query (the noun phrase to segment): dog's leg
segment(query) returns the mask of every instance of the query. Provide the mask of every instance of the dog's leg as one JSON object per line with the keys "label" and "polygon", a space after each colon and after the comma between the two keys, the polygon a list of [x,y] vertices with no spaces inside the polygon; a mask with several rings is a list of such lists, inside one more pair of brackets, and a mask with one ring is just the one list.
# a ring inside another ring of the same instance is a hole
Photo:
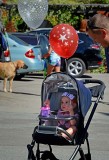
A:
{"label": "dog's leg", "polygon": [[6,85],[7,87],[7,78],[5,76],[3,83],[3,88],[4,92],[7,92]]}
{"label": "dog's leg", "polygon": [[9,79],[9,92],[12,92],[12,89],[13,77]]}

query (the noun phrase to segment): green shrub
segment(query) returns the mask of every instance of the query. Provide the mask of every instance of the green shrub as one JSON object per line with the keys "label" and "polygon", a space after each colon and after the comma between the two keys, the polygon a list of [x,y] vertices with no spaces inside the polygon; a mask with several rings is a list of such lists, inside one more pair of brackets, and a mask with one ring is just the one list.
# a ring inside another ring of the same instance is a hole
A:
{"label": "green shrub", "polygon": [[102,47],[101,54],[103,59],[102,64],[98,69],[95,69],[90,72],[93,73],[106,73],[106,61],[104,49]]}

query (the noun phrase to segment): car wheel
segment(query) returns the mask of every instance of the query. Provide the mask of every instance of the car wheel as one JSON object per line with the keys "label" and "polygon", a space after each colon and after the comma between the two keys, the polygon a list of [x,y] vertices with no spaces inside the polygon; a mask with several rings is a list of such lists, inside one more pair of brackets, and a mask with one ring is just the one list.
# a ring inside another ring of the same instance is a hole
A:
{"label": "car wheel", "polygon": [[80,77],[84,74],[86,70],[86,66],[83,60],[79,58],[72,58],[68,60],[67,63],[67,73],[72,76],[76,78]]}

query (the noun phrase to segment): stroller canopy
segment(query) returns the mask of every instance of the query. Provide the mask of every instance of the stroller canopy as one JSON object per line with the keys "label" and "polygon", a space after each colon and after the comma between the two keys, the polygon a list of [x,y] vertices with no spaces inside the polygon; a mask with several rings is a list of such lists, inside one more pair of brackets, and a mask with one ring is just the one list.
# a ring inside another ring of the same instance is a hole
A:
{"label": "stroller canopy", "polygon": [[75,89],[77,91],[78,97],[79,102],[77,103],[80,105],[78,105],[81,112],[84,118],[89,109],[91,105],[91,96],[92,98],[90,90],[83,84],[82,80],[77,80],[69,75],[68,75],[64,73],[54,73],[50,75],[46,77],[47,78],[43,81],[42,88],[41,96],[42,102],[48,97],[50,92],[57,92],[62,91],[62,89],[68,90]]}

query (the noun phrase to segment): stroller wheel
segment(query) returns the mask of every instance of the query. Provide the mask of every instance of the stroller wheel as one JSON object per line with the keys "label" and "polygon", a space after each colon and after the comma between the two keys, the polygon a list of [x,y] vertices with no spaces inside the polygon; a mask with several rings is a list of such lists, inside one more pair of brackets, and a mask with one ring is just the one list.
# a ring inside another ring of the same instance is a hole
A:
{"label": "stroller wheel", "polygon": [[[85,159],[87,160],[91,160],[91,154],[89,153],[87,154],[85,154]],[[85,160],[82,158],[78,159],[81,160]]]}
{"label": "stroller wheel", "polygon": [[36,160],[36,159],[34,155],[34,153],[31,147],[31,145],[27,145],[28,151],[29,151],[28,154],[28,160]]}
{"label": "stroller wheel", "polygon": [[49,151],[46,151],[42,154],[41,159],[42,160],[58,160],[54,155],[54,154]]}

